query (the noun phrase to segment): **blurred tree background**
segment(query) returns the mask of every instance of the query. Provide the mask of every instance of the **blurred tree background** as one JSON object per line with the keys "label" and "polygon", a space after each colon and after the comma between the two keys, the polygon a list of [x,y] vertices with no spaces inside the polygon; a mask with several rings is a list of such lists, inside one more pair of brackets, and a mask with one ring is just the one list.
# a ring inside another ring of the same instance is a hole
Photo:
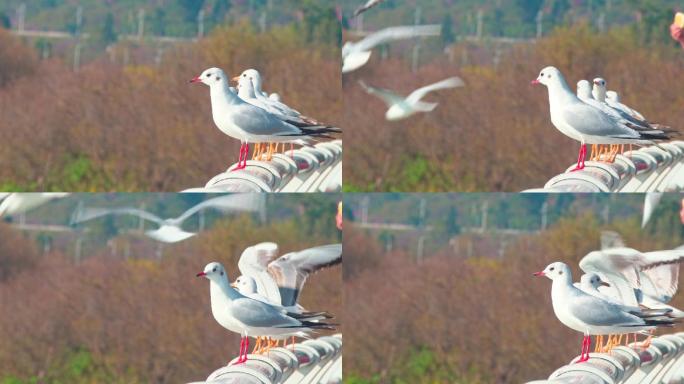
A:
{"label": "blurred tree background", "polygon": [[[643,195],[553,195],[495,194],[477,193],[473,194],[430,194],[425,212],[427,229],[380,230],[364,224],[359,218],[365,199],[368,203],[368,224],[405,223],[412,211],[419,210],[422,194],[409,194],[400,197],[377,194],[345,196],[345,203],[355,217],[345,223],[344,244],[344,297],[364,300],[346,300],[344,318],[346,328],[355,330],[345,334],[345,382],[356,384],[392,383],[519,383],[543,378],[580,353],[581,335],[561,324],[553,313],[550,297],[551,282],[544,278],[535,278],[531,275],[555,261],[563,261],[571,267],[575,282],[579,279],[578,261],[590,251],[600,249],[601,230],[612,230],[621,234],[628,246],[644,251],[670,249],[684,244],[684,227],[679,218],[682,194],[665,195],[645,229],[640,228]],[[488,206],[491,225],[482,231],[475,227],[480,224],[470,213]],[[423,258],[417,258],[417,239],[426,236]],[[388,231],[396,235],[395,246],[388,251],[385,241]],[[684,296],[677,294],[671,304],[681,308],[684,304]],[[447,224],[455,222],[460,226],[460,233],[450,234]],[[540,229],[542,209],[546,211],[548,227]],[[681,325],[667,332],[681,331]]]}
{"label": "blurred tree background", "polygon": [[[207,210],[207,230],[183,242],[164,246],[159,259],[158,244],[138,233],[136,220],[122,217],[94,221],[88,224],[88,232],[20,232],[10,223],[0,223],[0,355],[0,384],[58,383],[175,383],[199,380],[237,355],[240,337],[220,327],[211,316],[207,281],[194,276],[210,261],[221,261],[231,279],[238,277],[237,261],[244,248],[266,240],[278,243],[281,254],[314,246],[341,242],[341,233],[335,226],[336,202],[341,197],[332,194],[311,199],[293,195],[269,196],[265,221],[253,215],[219,216]],[[171,194],[77,194],[45,205],[25,215],[25,223],[64,225],[79,201],[88,206],[146,206],[147,210],[163,216],[174,216],[210,196]],[[340,315],[342,310],[342,272],[338,266],[320,272],[309,279],[301,299],[302,305],[313,310],[325,310]],[[75,258],[76,238],[84,237],[81,260]],[[190,219],[187,230],[193,230],[197,224]],[[47,238],[52,244],[49,249],[42,247]]]}

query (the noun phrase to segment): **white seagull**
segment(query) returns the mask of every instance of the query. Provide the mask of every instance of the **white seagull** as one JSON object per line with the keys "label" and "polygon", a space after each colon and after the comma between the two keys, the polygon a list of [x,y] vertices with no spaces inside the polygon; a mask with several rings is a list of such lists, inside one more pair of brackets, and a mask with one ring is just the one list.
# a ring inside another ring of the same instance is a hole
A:
{"label": "white seagull", "polygon": [[244,363],[247,359],[247,351],[249,347],[249,336],[256,337],[261,336],[265,337],[297,335],[304,337],[309,333],[317,329],[334,330],[334,325],[318,322],[313,322],[293,317],[274,307],[263,302],[246,297],[230,286],[226,272],[223,266],[217,262],[208,263],[202,272],[198,273],[196,277],[205,277],[210,280],[210,297],[212,314],[216,321],[224,328],[241,335],[240,354],[236,364]]}
{"label": "white seagull", "polygon": [[464,85],[463,81],[458,77],[451,77],[446,79],[420,88],[415,90],[405,98],[389,90],[368,85],[362,81],[359,82],[366,92],[382,99],[389,108],[385,115],[386,119],[390,121],[395,121],[407,118],[412,115],[419,112],[429,112],[433,110],[437,107],[438,103],[432,103],[421,101],[422,98],[432,91],[459,87]]}
{"label": "white seagull", "polygon": [[583,102],[571,91],[561,73],[557,68],[550,66],[541,70],[537,79],[533,80],[531,84],[544,84],[548,90],[551,121],[557,129],[567,136],[581,143],[577,164],[574,170],[580,170],[584,168],[584,162],[586,155],[586,144],[652,144],[654,140],[666,140],[670,138],[665,133],[658,131],[638,131],[620,123],[605,113]]}
{"label": "white seagull", "polygon": [[231,194],[212,198],[204,201],[192,207],[176,218],[163,219],[156,215],[140,209],[130,207],[122,208],[87,208],[77,211],[71,224],[81,223],[108,215],[133,215],[145,220],[151,221],[159,225],[159,228],[146,231],[145,235],[157,241],[165,243],[176,243],[197,235],[195,232],[189,232],[182,229],[183,222],[195,214],[205,209],[215,209],[225,213],[232,212],[255,212],[263,208],[263,197],[258,194]]}
{"label": "white seagull", "polygon": [[361,67],[367,63],[372,53],[372,49],[376,46],[398,40],[424,36],[439,36],[441,32],[441,25],[435,25],[409,26],[400,26],[390,27],[370,34],[359,41],[355,42],[345,42],[342,48],[342,56],[343,62],[342,73],[347,73],[355,70]]}
{"label": "white seagull", "polygon": [[334,244],[315,247],[296,252],[288,253],[274,260],[278,253],[278,247],[276,243],[266,242],[249,247],[243,251],[238,263],[238,267],[242,275],[248,279],[254,279],[259,294],[265,297],[271,302],[280,304],[290,312],[299,313],[305,311],[298,303],[299,296],[309,275],[328,267],[341,263],[342,259],[342,244]]}
{"label": "white seagull", "polygon": [[333,127],[312,126],[308,124],[299,124],[292,122],[285,122],[272,114],[243,100],[235,94],[229,91],[228,78],[220,68],[209,68],[189,82],[194,83],[202,83],[210,86],[210,93],[213,119],[217,127],[225,134],[241,141],[240,156],[236,169],[245,169],[249,151],[249,143],[278,142],[291,142],[301,140],[307,141],[316,138],[331,138],[330,133],[342,132],[339,128]]}
{"label": "white seagull", "polygon": [[582,351],[581,356],[578,362],[588,361],[591,341],[591,335],[624,334],[655,329],[656,326],[669,326],[673,324],[671,320],[659,318],[656,319],[639,312],[633,313],[625,311],[622,306],[607,301],[583,291],[573,285],[570,268],[563,262],[555,262],[550,264],[542,271],[534,273],[534,276],[545,276],[553,281],[551,291],[553,310],[559,321],[568,327],[583,334]]}

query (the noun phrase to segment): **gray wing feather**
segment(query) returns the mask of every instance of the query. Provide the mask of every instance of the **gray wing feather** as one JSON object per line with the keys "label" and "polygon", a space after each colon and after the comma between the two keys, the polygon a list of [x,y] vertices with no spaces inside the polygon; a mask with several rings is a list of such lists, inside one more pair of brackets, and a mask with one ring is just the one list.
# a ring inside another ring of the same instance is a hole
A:
{"label": "gray wing feather", "polygon": [[277,118],[277,117],[258,107],[246,103],[236,107],[238,109],[233,118],[235,124],[249,134],[261,136],[292,136],[303,135],[303,132],[298,128]]}
{"label": "gray wing feather", "polygon": [[232,301],[229,311],[232,316],[244,324],[251,327],[267,328],[288,327],[294,327],[302,325],[299,321],[284,314],[274,307],[262,302],[248,298],[240,298]]}
{"label": "gray wing feather", "polygon": [[629,139],[630,138],[639,139],[640,137],[637,132],[612,120],[608,115],[597,109],[589,105],[582,102],[569,104],[564,108],[562,116],[568,124],[581,133],[587,135]]}
{"label": "gray wing feather", "polygon": [[289,253],[270,263],[268,267],[269,272],[276,282],[279,288],[283,306],[292,306],[296,304],[305,282],[309,275],[322,269],[340,263],[342,256],[342,244],[331,244],[307,249],[299,252]]}
{"label": "gray wing feather", "polygon": [[590,325],[597,326],[631,326],[644,325],[644,322],[640,318],[624,312],[616,305],[587,294],[581,293],[577,293],[570,302],[569,305],[571,311],[576,318]]}

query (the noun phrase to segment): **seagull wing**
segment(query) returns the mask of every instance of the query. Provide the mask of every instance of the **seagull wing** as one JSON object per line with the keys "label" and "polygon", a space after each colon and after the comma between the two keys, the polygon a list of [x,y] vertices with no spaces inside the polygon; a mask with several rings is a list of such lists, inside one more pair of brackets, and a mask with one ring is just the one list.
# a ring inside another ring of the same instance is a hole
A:
{"label": "seagull wing", "polygon": [[626,247],[621,235],[614,231],[601,231],[601,249],[621,248]]}
{"label": "seagull wing", "polygon": [[438,90],[445,89],[460,87],[465,85],[463,81],[458,77],[452,77],[433,84],[422,87],[412,92],[406,99],[410,104],[417,102],[424,97],[427,93]]}
{"label": "seagull wing", "polygon": [[376,96],[382,100],[389,107],[396,104],[404,102],[404,98],[389,90],[381,88],[370,86],[364,82],[360,80],[359,83],[365,91],[369,94]]}
{"label": "seagull wing", "polygon": [[647,192],[644,199],[644,206],[643,211],[642,222],[641,226],[643,229],[650,219],[650,218],[661,199],[663,194],[660,192]]}
{"label": "seagull wing", "polygon": [[263,196],[259,194],[230,194],[212,198],[195,205],[186,211],[176,219],[180,223],[184,221],[196,213],[204,209],[215,209],[225,213],[233,211],[246,211],[251,212],[258,211],[262,205]]}
{"label": "seagull wing", "polygon": [[248,327],[261,328],[285,328],[302,326],[302,323],[297,320],[282,313],[282,311],[270,305],[254,299],[244,297],[232,300],[228,310],[230,315]]}
{"label": "seagull wing", "polygon": [[641,139],[641,136],[635,131],[627,127],[616,122],[608,115],[598,109],[580,101],[566,105],[562,113],[562,116],[566,123],[582,134],[592,136],[599,136],[624,139]]}
{"label": "seagull wing", "polygon": [[297,303],[300,294],[304,284],[309,275],[322,269],[328,267],[341,263],[342,259],[342,244],[331,244],[307,249],[302,251],[289,253],[282,256],[268,265],[268,270],[276,282],[280,290],[280,294],[282,298],[281,304],[286,307],[293,306]]}
{"label": "seagull wing", "polygon": [[410,26],[398,26],[386,28],[371,34],[359,41],[353,44],[352,49],[355,51],[369,51],[378,45],[397,40],[407,39],[416,37],[427,36],[439,36],[441,33],[441,25],[437,24],[432,25]]}
{"label": "seagull wing", "polygon": [[278,255],[278,244],[270,242],[263,242],[247,248],[243,252],[238,262],[238,267],[242,275],[251,277],[255,280],[257,287],[257,292],[271,301],[275,303],[281,303],[280,291],[276,282],[268,271],[269,262]]}
{"label": "seagull wing", "polygon": [[154,222],[160,225],[164,222],[162,219],[155,215],[143,210],[135,208],[85,208],[77,213],[73,221],[74,224],[83,222],[109,215],[131,215],[139,217],[146,220]]}
{"label": "seagull wing", "polygon": [[360,6],[355,10],[353,15],[355,17],[364,12],[378,5],[384,1],[385,0],[368,0],[367,2]]}

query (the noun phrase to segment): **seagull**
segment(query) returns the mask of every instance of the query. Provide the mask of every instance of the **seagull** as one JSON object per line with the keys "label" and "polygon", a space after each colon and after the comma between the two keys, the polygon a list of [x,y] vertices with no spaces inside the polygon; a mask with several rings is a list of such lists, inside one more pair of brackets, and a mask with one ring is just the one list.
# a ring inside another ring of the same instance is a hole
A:
{"label": "seagull", "polygon": [[621,303],[631,306],[637,306],[642,305],[652,309],[672,308],[675,316],[684,313],[673,307],[666,306],[678,289],[678,280],[679,264],[684,262],[684,248],[646,252],[641,252],[635,249],[626,247],[620,236],[616,232],[607,231],[602,234],[602,250],[591,252],[580,260],[579,266],[586,273],[594,272],[606,277],[614,289],[612,296],[619,297]]}
{"label": "seagull", "polygon": [[334,325],[320,322],[312,322],[307,320],[295,318],[272,306],[263,302],[246,297],[230,286],[224,267],[219,262],[213,262],[206,265],[202,272],[197,273],[196,277],[204,277],[210,280],[210,294],[212,314],[216,321],[224,328],[241,335],[240,352],[236,365],[247,361],[247,351],[249,347],[249,336],[282,336],[296,335],[304,337],[315,330],[335,330]]}
{"label": "seagull", "polygon": [[652,215],[660,201],[663,195],[663,192],[646,192],[644,198],[644,203],[642,221],[641,228],[644,228],[650,219]]}
{"label": "seagull", "polygon": [[370,86],[361,80],[359,82],[366,92],[382,99],[389,108],[385,115],[386,119],[390,121],[395,121],[407,118],[412,115],[418,112],[429,112],[433,110],[437,107],[438,103],[431,103],[420,101],[424,96],[433,91],[459,87],[464,85],[463,81],[458,77],[451,77],[433,84],[428,85],[415,90],[405,98],[389,90]]}
{"label": "seagull", "polygon": [[345,42],[342,48],[342,52],[343,64],[342,73],[347,73],[355,70],[361,67],[367,63],[372,53],[372,49],[376,46],[397,40],[406,39],[423,36],[439,36],[441,32],[441,25],[437,24],[435,25],[409,26],[399,26],[391,27],[372,33],[361,40],[356,42]]}
{"label": "seagull", "polygon": [[56,193],[13,193],[5,194],[0,197],[0,217],[7,217],[20,214],[27,212],[52,200],[67,196],[70,193]]}
{"label": "seagull", "polygon": [[[600,110],[608,115],[614,120],[623,125],[640,130],[651,129],[647,124],[645,125],[633,118],[629,115],[614,109],[607,104],[596,99],[593,93],[591,84],[586,80],[580,80],[577,84],[577,97],[585,103]],[[597,145],[595,143],[592,147],[592,155],[589,159],[596,160],[601,160],[602,145],[599,144],[599,149],[596,149]],[[607,160],[611,162],[613,161],[618,152],[618,147],[614,146],[608,154]]]}
{"label": "seagull", "polygon": [[185,220],[202,210],[211,208],[216,209],[222,212],[255,212],[261,209],[263,204],[263,197],[257,194],[232,194],[212,198],[204,201],[192,207],[176,218],[163,219],[153,214],[143,210],[135,208],[88,208],[80,210],[76,214],[72,224],[82,223],[91,220],[108,215],[133,215],[145,220],[151,221],[159,225],[159,228],[145,232],[146,236],[163,243],[176,243],[197,235],[197,233],[192,232],[188,232],[182,229],[182,225]]}
{"label": "seagull", "polygon": [[382,3],[385,0],[367,0],[365,4],[362,5],[355,9],[353,16],[356,17],[361,14],[370,9]]}
{"label": "seagull", "polygon": [[583,102],[571,91],[561,73],[557,68],[550,66],[541,70],[537,79],[533,80],[531,84],[544,84],[548,90],[551,120],[555,127],[565,135],[581,143],[577,164],[573,170],[580,170],[584,168],[584,162],[586,155],[586,144],[652,144],[654,140],[666,140],[670,137],[663,132],[655,131],[638,131],[620,123],[605,113]]}
{"label": "seagull", "polygon": [[[630,122],[646,128],[660,131],[676,133],[671,127],[660,124],[648,122],[643,115],[631,108],[623,104],[619,103],[619,98],[617,102],[608,98],[607,83],[605,79],[598,77],[593,80],[593,88],[592,93],[595,99],[610,106],[612,108],[618,111],[621,115],[629,118]],[[617,93],[611,90],[611,95],[614,95],[613,98],[617,98]]]}
{"label": "seagull", "polygon": [[673,324],[672,320],[652,317],[639,312],[631,313],[623,310],[620,306],[589,294],[574,286],[572,282],[572,274],[567,264],[560,262],[555,262],[550,264],[542,271],[534,273],[534,276],[544,276],[552,280],[552,303],[554,312],[559,321],[571,329],[583,333],[582,352],[578,363],[584,362],[589,359],[589,351],[591,343],[591,335],[620,334],[652,330],[659,326],[669,326]]}
{"label": "seagull", "polygon": [[249,151],[249,143],[274,142],[290,142],[300,140],[308,141],[317,138],[331,138],[328,133],[337,133],[342,131],[335,127],[324,127],[304,125],[282,121],[272,114],[243,100],[235,94],[229,91],[228,78],[220,68],[208,68],[202,74],[189,81],[193,83],[202,83],[210,86],[210,93],[213,119],[218,128],[227,135],[241,141],[240,155],[236,170],[245,169]]}
{"label": "seagull", "polygon": [[342,244],[334,244],[315,247],[296,252],[288,253],[272,261],[278,254],[278,245],[269,241],[249,247],[243,251],[238,262],[238,267],[242,275],[254,279],[257,287],[257,292],[272,302],[278,303],[290,311],[301,313],[304,309],[298,305],[299,296],[309,275],[325,268],[341,263],[342,259]]}

